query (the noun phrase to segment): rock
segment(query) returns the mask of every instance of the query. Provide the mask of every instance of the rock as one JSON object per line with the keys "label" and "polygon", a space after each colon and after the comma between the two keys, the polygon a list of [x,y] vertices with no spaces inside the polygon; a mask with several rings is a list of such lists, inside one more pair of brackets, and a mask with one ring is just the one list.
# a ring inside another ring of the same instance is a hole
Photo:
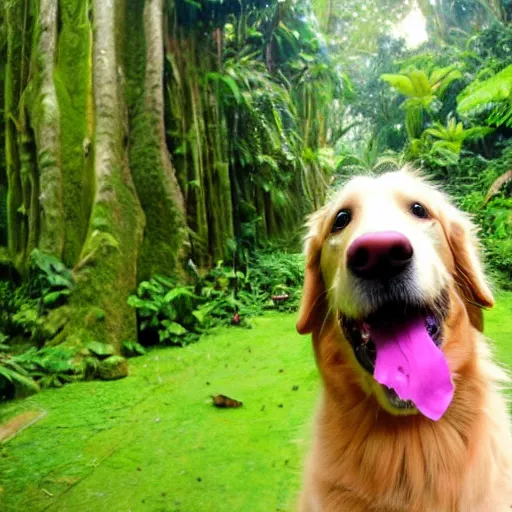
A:
{"label": "rock", "polygon": [[113,380],[123,378],[128,375],[128,365],[126,359],[121,356],[114,355],[107,358],[101,362],[98,372],[99,376],[102,380]]}
{"label": "rock", "polygon": [[102,343],[97,341],[91,341],[86,344],[86,348],[96,356],[100,359],[104,359],[110,356],[115,355],[115,350],[113,346],[109,344]]}

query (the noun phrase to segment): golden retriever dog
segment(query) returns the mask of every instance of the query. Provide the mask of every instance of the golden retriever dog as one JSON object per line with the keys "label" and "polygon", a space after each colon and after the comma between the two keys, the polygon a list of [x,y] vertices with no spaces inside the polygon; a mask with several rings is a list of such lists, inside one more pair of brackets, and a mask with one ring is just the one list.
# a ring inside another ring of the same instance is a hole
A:
{"label": "golden retriever dog", "polygon": [[300,334],[312,333],[315,356],[324,387],[317,417],[313,447],[307,465],[300,507],[301,512],[508,512],[512,503],[512,439],[507,404],[501,387],[507,376],[491,360],[490,351],[482,334],[483,320],[481,309],[493,306],[493,296],[485,278],[472,225],[468,217],[451,205],[445,196],[416,173],[407,169],[374,177],[355,177],[325,206],[309,217],[305,248],[306,264],[304,291],[297,324]]}

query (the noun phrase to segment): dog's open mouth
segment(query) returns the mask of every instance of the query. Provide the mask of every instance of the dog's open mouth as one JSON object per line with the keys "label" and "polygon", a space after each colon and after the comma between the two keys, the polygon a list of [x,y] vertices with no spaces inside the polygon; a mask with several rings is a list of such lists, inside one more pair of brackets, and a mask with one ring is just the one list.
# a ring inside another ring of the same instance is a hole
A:
{"label": "dog's open mouth", "polygon": [[421,316],[425,317],[425,326],[429,335],[432,339],[436,346],[440,347],[442,343],[442,327],[443,319],[442,315],[439,311],[435,313],[427,308],[415,308],[398,304],[386,306],[362,320],[355,320],[346,318],[340,312],[340,323],[348,340],[351,344],[357,359],[359,363],[368,373],[373,374],[375,366],[376,354],[376,348],[374,340],[372,338],[372,326],[377,326],[381,327],[393,323],[403,323],[406,319],[406,317]]}
{"label": "dog's open mouth", "polygon": [[416,408],[431,419],[439,419],[449,405],[453,396],[453,388],[447,363],[440,348],[443,341],[443,326],[447,309],[445,297],[441,297],[433,308],[407,305],[403,303],[387,303],[365,318],[354,320],[346,317],[340,312],[339,319],[345,336],[351,345],[357,360],[361,367],[370,374],[383,386],[389,403],[396,409],[409,409]]}

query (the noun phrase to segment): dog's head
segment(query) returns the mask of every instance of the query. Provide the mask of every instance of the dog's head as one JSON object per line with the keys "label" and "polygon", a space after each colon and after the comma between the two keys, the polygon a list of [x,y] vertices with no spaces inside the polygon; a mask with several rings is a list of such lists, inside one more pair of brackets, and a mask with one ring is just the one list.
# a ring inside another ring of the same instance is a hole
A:
{"label": "dog's head", "polygon": [[299,333],[320,332],[328,318],[338,321],[344,344],[351,346],[355,372],[361,372],[367,388],[374,391],[382,405],[392,412],[415,412],[414,404],[400,399],[388,389],[372,381],[377,352],[374,341],[384,330],[404,330],[397,339],[409,336],[413,319],[423,323],[432,341],[447,355],[446,340],[453,323],[453,316],[463,314],[477,329],[482,330],[481,308],[493,306],[492,293],[486,281],[478,255],[473,226],[468,218],[449,203],[444,195],[412,171],[402,170],[375,177],[357,177],[348,182],[332,201],[309,217],[306,241],[306,270],[304,292],[297,327]]}

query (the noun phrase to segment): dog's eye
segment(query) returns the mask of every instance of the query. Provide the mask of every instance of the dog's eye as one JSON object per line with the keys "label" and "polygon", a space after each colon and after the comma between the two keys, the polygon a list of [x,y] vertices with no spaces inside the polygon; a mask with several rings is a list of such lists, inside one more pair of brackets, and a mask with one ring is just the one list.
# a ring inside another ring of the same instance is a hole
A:
{"label": "dog's eye", "polygon": [[335,220],[332,228],[332,232],[340,231],[341,230],[345,228],[350,222],[352,218],[351,211],[346,209],[339,211],[338,213]]}
{"label": "dog's eye", "polygon": [[415,216],[422,219],[425,219],[429,217],[429,215],[426,209],[419,203],[413,203],[410,208],[411,213]]}

